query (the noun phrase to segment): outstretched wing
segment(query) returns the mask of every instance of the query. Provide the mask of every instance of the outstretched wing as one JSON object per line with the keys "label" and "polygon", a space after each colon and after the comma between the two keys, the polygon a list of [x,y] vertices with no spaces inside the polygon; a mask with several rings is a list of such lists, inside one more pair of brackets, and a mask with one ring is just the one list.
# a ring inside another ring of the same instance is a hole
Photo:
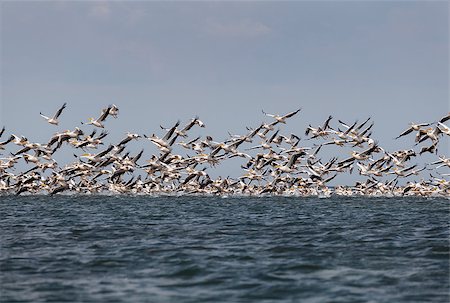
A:
{"label": "outstretched wing", "polygon": [[394,139],[397,139],[410,133],[413,131],[413,128],[411,127],[407,129],[398,136]]}
{"label": "outstretched wing", "polygon": [[293,116],[299,112],[300,110],[301,112],[301,108],[299,108],[299,109],[293,112],[287,114],[282,117],[285,118],[289,118]]}
{"label": "outstretched wing", "polygon": [[277,115],[271,114],[264,112],[264,110],[262,110],[262,113],[267,116],[271,117],[275,117]]}
{"label": "outstretched wing", "polygon": [[112,107],[110,105],[109,107],[103,110],[101,115],[98,120],[100,122],[104,121],[108,115]]}
{"label": "outstretched wing", "polygon": [[67,104],[68,103],[64,103],[61,108],[57,111],[53,118],[56,119],[60,116],[62,112],[65,108]]}
{"label": "outstretched wing", "polygon": [[447,115],[442,118],[440,118],[442,119],[438,121],[441,123],[444,123],[445,121],[450,120],[450,111]]}

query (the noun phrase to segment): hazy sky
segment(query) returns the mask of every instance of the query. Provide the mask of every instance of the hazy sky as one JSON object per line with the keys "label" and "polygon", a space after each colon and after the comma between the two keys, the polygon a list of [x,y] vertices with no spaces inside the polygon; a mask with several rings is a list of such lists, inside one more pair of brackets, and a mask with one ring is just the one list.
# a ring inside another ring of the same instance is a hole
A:
{"label": "hazy sky", "polygon": [[[270,121],[260,111],[284,113],[303,107],[303,111],[289,122],[286,131],[303,134],[307,124],[320,125],[329,114],[341,119],[351,122],[371,116],[375,122],[373,135],[387,148],[412,147],[413,137],[395,141],[391,139],[404,130],[411,121],[419,122],[436,120],[449,111],[449,34],[448,25],[449,9],[447,1],[389,1],[357,2],[353,1],[287,2],[149,2],[142,1],[86,2],[45,2],[1,1],[1,92],[0,125],[6,125],[9,132],[26,135],[31,141],[46,141],[56,130],[73,129],[80,122],[99,115],[101,109],[111,103],[117,104],[121,111],[119,119],[106,121],[112,138],[121,138],[127,130],[142,133],[160,133],[159,124],[169,125],[181,118],[183,123],[197,114],[207,124],[206,132],[219,140],[225,139],[228,130],[234,133],[246,133],[245,126],[256,126],[263,120]],[[49,125],[38,115],[40,111],[51,115],[64,101],[69,103],[61,118],[60,128]]]}

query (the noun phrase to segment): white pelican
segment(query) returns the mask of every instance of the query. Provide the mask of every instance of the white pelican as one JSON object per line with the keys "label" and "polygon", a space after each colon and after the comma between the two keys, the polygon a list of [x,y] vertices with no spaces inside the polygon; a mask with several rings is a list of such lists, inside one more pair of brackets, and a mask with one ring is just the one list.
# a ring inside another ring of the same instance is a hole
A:
{"label": "white pelican", "polygon": [[445,156],[440,156],[438,161],[437,161],[430,163],[432,165],[441,164],[436,167],[436,169],[437,169],[443,166],[446,166],[450,168],[450,158],[445,158]]}
{"label": "white pelican", "polygon": [[127,131],[127,136],[117,145],[124,145],[128,143],[129,142],[134,139],[136,140],[141,137],[140,135],[128,132]]}
{"label": "white pelican", "polygon": [[114,116],[112,117],[117,118],[119,113],[119,109],[114,103],[113,105],[112,103],[111,108],[109,112],[109,115]]}
{"label": "white pelican", "polygon": [[277,114],[270,114],[263,111],[262,111],[264,115],[274,118],[277,122],[277,123],[281,123],[285,124],[286,123],[286,119],[291,117],[298,113],[301,109],[301,108],[297,110],[289,113],[285,115],[281,116]]}
{"label": "white pelican", "polygon": [[40,112],[41,117],[42,117],[47,120],[47,121],[49,124],[58,125],[59,121],[58,122],[58,118],[61,114],[65,107],[66,107],[67,103],[64,103],[62,106],[55,114],[52,118],[48,117],[44,115]]}
{"label": "white pelican", "polygon": [[376,142],[372,147],[370,147],[364,151],[363,151],[359,153],[355,151],[352,151],[351,155],[352,156],[348,158],[337,163],[339,165],[341,165],[347,162],[352,162],[355,160],[365,160],[369,159],[370,155],[378,148],[378,146]]}
{"label": "white pelican", "polygon": [[418,131],[422,128],[420,127],[428,126],[432,123],[421,123],[419,124],[411,123],[409,128],[404,131],[398,136],[394,139],[397,139],[410,133],[413,131]]}
{"label": "white pelican", "polygon": [[419,151],[419,155],[421,155],[426,152],[428,152],[432,154],[436,152],[437,154],[436,144],[432,144],[431,146],[426,147],[426,146],[421,148],[420,153]]}
{"label": "white pelican", "polygon": [[[100,128],[104,128],[104,126],[102,123],[107,117],[109,115],[111,108],[112,110],[112,105],[107,108],[102,110],[102,115],[101,113],[100,117],[95,120],[93,119],[95,118],[90,118],[88,122],[85,124],[92,125],[93,125]],[[81,124],[84,124],[82,121]]]}

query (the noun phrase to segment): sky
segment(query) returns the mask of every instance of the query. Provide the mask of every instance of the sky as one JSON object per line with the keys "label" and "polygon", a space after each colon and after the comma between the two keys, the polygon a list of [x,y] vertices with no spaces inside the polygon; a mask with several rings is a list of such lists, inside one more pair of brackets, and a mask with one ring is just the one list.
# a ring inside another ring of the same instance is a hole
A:
{"label": "sky", "polygon": [[[301,112],[290,120],[282,131],[302,135],[307,125],[319,126],[331,114],[334,118],[331,125],[337,125],[337,119],[352,122],[370,117],[374,120],[373,137],[379,139],[381,145],[391,150],[414,147],[412,136],[393,141],[394,137],[408,127],[408,123],[436,121],[449,111],[449,9],[447,1],[291,1],[281,2],[259,1],[152,2],[148,1],[2,1],[0,5],[1,23],[0,125],[5,125],[8,132],[26,136],[32,141],[45,142],[54,132],[73,128],[90,117],[97,117],[102,109],[112,102],[120,107],[120,119],[109,119],[106,124],[111,138],[119,140],[127,131],[162,135],[159,125],[170,126],[179,119],[184,123],[197,115],[208,126],[203,133],[211,134],[218,142],[227,138],[227,132],[245,134],[247,126],[257,127],[262,121],[271,121],[260,111],[281,114],[302,108]],[[69,103],[57,128],[48,124],[39,116],[39,112],[51,115],[65,102]],[[448,154],[448,146],[443,145],[440,154]],[[225,174],[235,172],[229,167],[223,169]],[[151,142],[139,146],[151,147]],[[346,150],[341,158],[349,156]]]}

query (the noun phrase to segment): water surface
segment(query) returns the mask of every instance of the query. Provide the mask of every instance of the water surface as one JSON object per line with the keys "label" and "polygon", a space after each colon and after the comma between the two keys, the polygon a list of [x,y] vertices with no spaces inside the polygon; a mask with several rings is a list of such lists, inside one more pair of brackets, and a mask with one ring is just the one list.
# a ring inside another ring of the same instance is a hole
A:
{"label": "water surface", "polygon": [[267,197],[262,198],[86,196],[0,197],[1,274],[0,302],[89,302],[93,301],[114,302],[294,302],[449,302],[449,201],[445,199],[395,198],[332,198],[328,199]]}

